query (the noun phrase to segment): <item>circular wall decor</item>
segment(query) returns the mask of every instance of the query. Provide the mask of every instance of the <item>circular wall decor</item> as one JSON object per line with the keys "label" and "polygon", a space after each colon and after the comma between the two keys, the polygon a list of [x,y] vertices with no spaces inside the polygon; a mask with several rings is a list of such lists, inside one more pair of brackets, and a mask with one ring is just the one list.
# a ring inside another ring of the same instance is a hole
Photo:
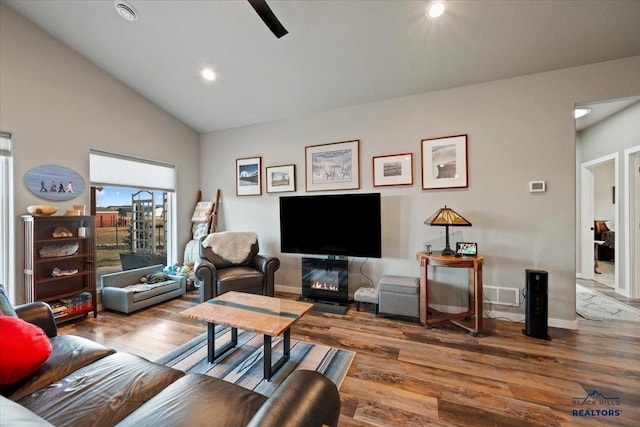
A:
{"label": "circular wall decor", "polygon": [[43,199],[58,201],[64,201],[73,199],[80,195],[84,190],[85,186],[85,182],[82,176],[77,172],[72,169],[63,166],[53,165],[43,165],[30,169],[24,176],[23,181],[28,190],[35,195]]}

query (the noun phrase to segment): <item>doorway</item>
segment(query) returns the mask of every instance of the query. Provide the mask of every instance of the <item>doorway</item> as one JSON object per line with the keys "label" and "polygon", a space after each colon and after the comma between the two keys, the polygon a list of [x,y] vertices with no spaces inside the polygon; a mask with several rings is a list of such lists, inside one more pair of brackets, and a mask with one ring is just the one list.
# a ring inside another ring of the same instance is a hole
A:
{"label": "doorway", "polygon": [[624,179],[627,185],[624,195],[625,204],[628,208],[625,220],[625,229],[628,230],[628,236],[625,242],[625,275],[626,281],[625,288],[629,290],[629,297],[635,299],[640,298],[640,262],[638,262],[640,255],[640,144],[625,150],[624,155]]}
{"label": "doorway", "polygon": [[[640,97],[627,98],[579,105],[591,111],[590,119],[576,119],[577,197],[576,237],[577,243],[576,276],[580,284],[586,283],[602,287],[607,295],[627,305],[637,306],[637,302],[630,299],[640,297],[638,258],[640,254],[640,140],[636,130],[640,117]],[[611,266],[613,280],[609,281],[601,274]],[[608,226],[597,229],[595,221]],[[603,239],[603,231],[607,232],[610,239]],[[599,285],[604,282],[607,286]]]}
{"label": "doorway", "polygon": [[618,195],[615,190],[619,186],[617,181],[618,171],[618,153],[609,155],[583,163],[581,167],[581,230],[581,279],[596,281],[612,289],[616,292],[620,292],[619,279],[619,264],[616,260],[620,254],[619,245],[619,239],[615,239],[616,224],[619,224],[619,210]]}

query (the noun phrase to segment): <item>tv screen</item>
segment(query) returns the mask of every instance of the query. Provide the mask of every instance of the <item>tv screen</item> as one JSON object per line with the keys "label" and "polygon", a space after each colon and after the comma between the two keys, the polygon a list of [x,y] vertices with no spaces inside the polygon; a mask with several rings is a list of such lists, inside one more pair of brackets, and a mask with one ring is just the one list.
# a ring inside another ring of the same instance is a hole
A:
{"label": "tv screen", "polygon": [[381,258],[381,214],[380,193],[359,193],[355,194],[280,197],[280,224],[281,252],[320,255],[347,256]]}

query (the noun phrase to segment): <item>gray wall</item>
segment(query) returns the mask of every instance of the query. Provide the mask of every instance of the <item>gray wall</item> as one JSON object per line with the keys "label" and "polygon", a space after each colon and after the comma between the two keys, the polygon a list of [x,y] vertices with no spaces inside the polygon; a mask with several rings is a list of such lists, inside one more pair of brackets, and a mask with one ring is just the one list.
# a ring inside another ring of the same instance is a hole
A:
{"label": "gray wall", "polygon": [[[0,129],[13,132],[14,152],[16,247],[23,248],[22,228],[20,216],[26,213],[26,206],[34,204],[53,204],[62,214],[75,203],[90,205],[90,193],[88,188],[77,198],[67,202],[55,203],[40,199],[30,193],[23,184],[22,178],[29,169],[44,164],[62,165],[77,170],[88,182],[89,174],[89,148],[97,149],[176,164],[178,187],[178,251],[181,252],[189,236],[188,229],[199,185],[198,134],[28,22],[7,7],[0,4]],[[16,301],[24,302],[22,269],[23,257],[20,249],[16,252]]]}
{"label": "gray wall", "polygon": [[[581,155],[580,162],[586,162],[617,152],[622,156],[625,149],[638,145],[640,142],[640,102],[632,105],[612,116],[586,129],[580,133]],[[638,96],[637,90],[631,95]]]}
{"label": "gray wall", "polygon": [[[262,155],[264,166],[296,163],[298,194],[304,194],[304,146],[360,139],[361,192],[380,191],[383,196],[383,259],[353,260],[351,291],[385,274],[419,275],[415,254],[426,240],[441,248],[444,240],[442,228],[424,226],[422,221],[446,203],[474,223],[471,228],[452,228],[452,240],[476,241],[486,259],[484,275],[485,285],[523,288],[524,268],[540,268],[550,272],[550,318],[562,327],[575,324],[575,279],[576,229],[574,104],[640,94],[640,57],[539,74],[333,110],[316,115],[223,131],[201,136],[199,150],[196,133],[22,19],[5,6],[0,6],[0,128],[15,133],[16,226],[27,205],[43,202],[24,189],[21,176],[32,167],[48,163],[71,167],[88,179],[88,149],[93,148],[176,163],[178,175],[178,248],[188,240],[187,228],[198,188],[202,187],[205,198],[214,199],[216,189],[221,188],[220,225],[223,230],[251,229],[259,233],[262,251],[279,256],[283,264],[275,280],[280,289],[300,289],[300,256],[279,253],[278,195],[235,197],[235,159]],[[420,139],[465,133],[469,135],[469,189],[422,191],[420,181]],[[405,152],[414,152],[414,185],[410,187],[373,188],[371,176],[371,157]],[[450,292],[448,286],[462,287],[466,279],[463,272],[440,270],[435,277],[442,286],[435,296],[442,305],[460,305],[466,299],[458,292]],[[545,179],[549,190],[543,194],[528,194],[528,181]],[[73,202],[89,204],[88,191]],[[17,272],[21,272],[22,256],[17,253]],[[24,247],[18,228],[16,248]],[[56,204],[63,211],[72,202]],[[18,273],[18,288],[23,281]]]}
{"label": "gray wall", "polygon": [[[201,138],[201,179],[204,197],[213,199],[216,189],[221,188],[220,224],[222,230],[254,230],[259,234],[262,251],[280,257],[283,262],[275,281],[280,288],[300,289],[300,256],[279,253],[278,194],[237,197],[235,189],[235,162],[237,158],[262,156],[263,166],[296,164],[297,192],[288,194],[305,194],[304,174],[305,146],[356,139],[360,139],[361,192],[381,191],[383,203],[383,259],[355,259],[351,271],[351,292],[369,282],[360,273],[360,269],[375,282],[384,274],[419,275],[419,268],[414,256],[427,240],[442,248],[444,230],[422,224],[427,217],[446,204],[473,223],[472,227],[452,229],[451,240],[478,241],[480,252],[485,256],[484,285],[524,288],[524,271],[527,267],[549,271],[549,303],[550,323],[568,327],[575,327],[576,219],[576,154],[573,109],[575,103],[622,97],[640,93],[640,56],[627,59],[544,73],[327,111],[311,116],[262,124],[207,134]],[[421,190],[420,139],[468,133],[469,188],[450,190]],[[372,156],[414,152],[414,185],[409,187],[374,188],[372,182]],[[450,292],[450,286],[464,286],[466,275],[441,269],[435,276],[442,286],[435,296],[441,305],[461,305],[465,296],[459,292]],[[546,180],[547,193],[530,194],[527,187],[530,180]],[[511,312],[524,312],[521,306]]]}

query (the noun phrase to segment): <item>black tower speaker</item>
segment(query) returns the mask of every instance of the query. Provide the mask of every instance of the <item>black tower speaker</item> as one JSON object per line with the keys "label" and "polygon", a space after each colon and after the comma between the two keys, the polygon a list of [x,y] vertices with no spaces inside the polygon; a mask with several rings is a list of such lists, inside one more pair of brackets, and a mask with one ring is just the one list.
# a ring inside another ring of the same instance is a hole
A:
{"label": "black tower speaker", "polygon": [[548,272],[539,270],[532,270],[526,269],[526,291],[525,322],[525,327],[522,332],[526,335],[530,337],[549,340],[551,339],[548,333]]}

